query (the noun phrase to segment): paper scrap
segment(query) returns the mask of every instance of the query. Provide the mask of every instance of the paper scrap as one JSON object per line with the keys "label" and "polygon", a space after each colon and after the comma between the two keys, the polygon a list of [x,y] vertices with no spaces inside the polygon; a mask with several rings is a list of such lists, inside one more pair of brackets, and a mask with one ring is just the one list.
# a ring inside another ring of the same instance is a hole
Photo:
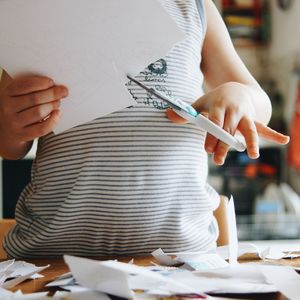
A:
{"label": "paper scrap", "polygon": [[19,284],[27,279],[28,279],[33,275],[40,272],[49,267],[49,265],[45,266],[39,267],[37,267],[32,271],[26,274],[15,278],[7,281],[2,284],[1,287],[4,288],[8,289],[13,287]]}
{"label": "paper scrap", "polygon": [[134,296],[132,289],[152,289],[155,284],[156,289],[161,290],[168,291],[172,294],[196,294],[203,295],[206,300],[208,296],[204,294],[197,288],[191,287],[187,284],[184,284],[179,281],[173,279],[169,276],[164,276],[158,273],[136,265],[123,263],[116,261],[98,261],[71,256],[64,256],[64,258],[76,280],[82,286],[95,290],[122,297],[127,298]]}
{"label": "paper scrap", "polygon": [[177,26],[175,22],[158,1],[150,0],[112,0],[108,1],[90,0],[81,1],[65,0],[1,0],[0,5],[0,64],[10,75],[15,76],[19,74],[36,74],[48,76],[58,84],[65,84],[69,89],[69,98],[62,101],[61,109],[63,114],[55,132],[59,133],[75,126],[135,104],[135,102],[124,85],[127,81],[126,74],[136,75],[151,63],[165,56],[175,43],[183,39],[185,35]]}
{"label": "paper scrap", "polygon": [[300,277],[298,273],[292,268],[288,266],[267,266],[263,265],[259,267],[269,283],[277,287],[279,291],[289,299],[292,300],[299,300],[300,290]]}
{"label": "paper scrap", "polygon": [[215,253],[201,252],[202,251],[196,252],[190,252],[166,253],[160,248],[151,253],[162,265],[167,266],[177,266],[183,269],[194,270],[204,269],[205,270],[210,269],[227,267],[228,264],[222,257]]}
{"label": "paper scrap", "polygon": [[64,286],[71,285],[75,284],[75,281],[73,276],[71,272],[68,272],[61,275],[56,278],[51,282],[50,282],[45,286],[48,287],[52,287],[56,286],[60,287]]}
{"label": "paper scrap", "polygon": [[52,300],[58,300],[57,298],[53,298],[47,297],[48,292],[33,293],[29,294],[24,294],[20,291],[13,292],[0,288],[0,299],[3,300]]}
{"label": "paper scrap", "polygon": [[186,254],[178,254],[177,257],[180,261],[182,261],[187,265],[191,267],[191,270],[207,270],[219,268],[224,268],[228,267],[229,264],[221,257],[217,254],[213,253],[209,253],[203,254],[201,253],[196,255]]}
{"label": "paper scrap", "polygon": [[34,293],[23,294],[21,291],[13,292],[5,290],[0,288],[0,299],[3,300],[67,300],[65,299],[72,300],[80,300],[84,299],[93,300],[110,300],[111,298],[107,295],[106,294],[88,290],[89,291],[67,292],[62,291],[58,291],[52,296],[47,296],[48,292],[44,292]]}
{"label": "paper scrap", "polygon": [[201,284],[206,285],[205,292],[222,293],[239,293],[243,294],[245,293],[249,294],[254,293],[266,293],[275,292],[279,290],[273,285],[268,283],[262,273],[257,264],[233,264],[226,268],[207,270],[194,271],[193,274],[199,276],[199,280]]}
{"label": "paper scrap", "polygon": [[229,238],[229,263],[232,264],[237,264],[238,252],[238,241],[237,230],[236,219],[234,203],[233,197],[231,196],[228,204],[227,211],[228,228]]}
{"label": "paper scrap", "polygon": [[38,267],[33,264],[22,261],[8,260],[0,263],[0,287],[7,289],[15,286],[20,283],[29,278],[33,279],[42,277],[42,275],[38,274],[38,273],[42,271],[46,268],[50,266],[49,265],[40,267]]}
{"label": "paper scrap", "polygon": [[167,254],[160,248],[157,249],[150,254],[157,260],[157,261],[163,265],[168,266],[175,266],[181,264],[182,264],[182,262],[174,258],[173,258]]}
{"label": "paper scrap", "polygon": [[[287,259],[291,259],[300,257],[300,253],[298,252],[290,251],[286,251],[282,250],[285,249],[279,245],[281,244],[262,247],[257,246],[256,244],[244,242],[239,242],[238,245],[238,257],[239,257],[245,254],[255,254],[260,258],[263,260],[272,260]],[[216,251],[218,255],[222,257],[224,259],[228,259],[229,257],[229,247],[230,246],[226,245],[225,246],[217,247]]]}
{"label": "paper scrap", "polygon": [[77,282],[82,286],[98,291],[126,298],[130,298],[134,295],[130,288],[128,282],[127,274],[116,268],[111,268],[98,261],[70,256],[63,256]]}
{"label": "paper scrap", "polygon": [[[88,290],[90,291],[84,291],[78,292],[66,293],[62,298],[59,294],[57,295],[55,293],[55,297],[61,297],[61,300],[83,300],[111,300],[111,298],[107,295],[103,293],[98,292]],[[50,299],[52,299],[51,297]]]}

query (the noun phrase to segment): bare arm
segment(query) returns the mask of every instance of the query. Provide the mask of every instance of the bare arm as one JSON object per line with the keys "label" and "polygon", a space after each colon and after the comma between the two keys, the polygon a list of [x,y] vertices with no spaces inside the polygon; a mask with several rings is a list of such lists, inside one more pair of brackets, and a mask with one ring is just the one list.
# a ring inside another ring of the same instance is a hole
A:
{"label": "bare arm", "polygon": [[241,84],[242,89],[243,88],[247,90],[245,92],[250,94],[255,114],[255,120],[267,124],[270,119],[272,110],[270,101],[268,97],[250,73],[236,52],[232,43],[226,27],[219,13],[211,0],[205,0],[207,17],[208,21],[207,26],[207,31],[203,47],[202,54],[203,58],[201,67],[205,77],[205,84],[209,91],[223,84],[233,82]]}
{"label": "bare arm", "polygon": [[[266,94],[249,72],[235,51],[226,27],[219,13],[211,0],[204,0],[205,2],[207,17],[207,30],[202,49],[202,61],[201,68],[204,75],[205,82],[207,89],[207,93],[194,102],[193,106],[200,112],[206,114],[209,119],[233,135],[238,131],[242,134],[245,139],[247,147],[247,153],[250,158],[255,158],[259,157],[259,150],[258,135],[280,144],[285,144],[289,141],[289,137],[283,135],[273,130],[266,126],[270,119],[272,110],[270,100]],[[205,150],[214,155],[214,160],[216,164],[223,164],[229,149],[229,146],[208,133],[205,142]],[[167,111],[168,117],[175,122],[184,122],[173,111]]]}

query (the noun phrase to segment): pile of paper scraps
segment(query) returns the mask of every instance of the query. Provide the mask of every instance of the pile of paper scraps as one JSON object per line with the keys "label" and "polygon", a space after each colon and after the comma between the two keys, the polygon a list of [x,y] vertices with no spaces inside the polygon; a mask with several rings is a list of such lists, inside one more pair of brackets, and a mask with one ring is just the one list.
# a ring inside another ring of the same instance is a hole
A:
{"label": "pile of paper scraps", "polygon": [[33,264],[22,261],[16,261],[14,259],[0,262],[0,288],[7,289],[12,288],[25,280],[30,278],[32,279],[44,277],[38,273],[49,267],[49,265],[40,267],[38,267]]}
{"label": "pile of paper scraps", "polygon": [[[231,200],[228,207],[228,219],[233,220],[228,223],[229,241],[229,246],[218,247],[215,251],[203,252],[164,253],[162,249],[158,249],[152,252],[153,260],[150,266],[144,267],[135,265],[133,260],[126,263],[115,260],[100,261],[67,255],[63,257],[71,272],[60,276],[45,286],[63,289],[65,292],[56,292],[51,298],[47,297],[47,293],[37,293],[24,295],[20,292],[14,293],[1,288],[10,288],[27,278],[47,267],[37,267],[31,264],[9,260],[0,264],[0,298],[5,300],[24,299],[61,299],[107,300],[115,296],[127,299],[144,300],[165,299],[170,296],[174,299],[218,299],[225,294],[236,294],[271,293],[280,292],[290,300],[299,300],[300,290],[300,277],[298,273],[299,269],[294,268],[282,264],[282,258],[291,259],[300,256],[297,252],[289,253],[270,247],[262,249],[253,244],[245,243],[239,243],[237,237],[233,201]],[[239,263],[238,259],[241,255],[253,253],[260,259],[247,263]]]}
{"label": "pile of paper scraps", "polygon": [[[198,294],[198,299],[221,299],[217,296],[224,294],[273,293],[280,291],[290,299],[297,299],[300,292],[300,278],[295,269],[287,266],[275,265],[275,259],[279,259],[279,252],[274,259],[268,249],[260,250],[255,245],[240,243],[239,255],[246,253],[254,253],[258,255],[268,252],[268,260],[265,257],[263,262],[257,263],[227,263],[229,246],[219,247],[216,253],[164,253],[162,249],[158,249],[152,253],[155,260],[151,266],[145,267],[137,266],[132,261],[125,263],[113,260],[99,261],[66,255],[64,258],[69,267],[71,272],[64,274],[48,284],[47,287],[59,287],[67,292],[57,292],[51,298],[47,296],[47,292],[24,295],[20,292],[13,293],[0,288],[0,298],[5,300],[22,299],[75,299],[107,300],[112,295],[124,298],[139,299],[161,299],[175,295],[181,295],[180,299],[195,299]],[[12,281],[19,282],[31,276],[34,271],[39,272],[48,266],[39,267],[19,261],[13,269],[13,261],[8,261],[0,264],[2,270],[1,274],[6,274],[7,279],[19,273],[19,277],[6,281],[1,278],[3,287],[7,288],[12,286]],[[267,261],[272,258],[272,264]]]}

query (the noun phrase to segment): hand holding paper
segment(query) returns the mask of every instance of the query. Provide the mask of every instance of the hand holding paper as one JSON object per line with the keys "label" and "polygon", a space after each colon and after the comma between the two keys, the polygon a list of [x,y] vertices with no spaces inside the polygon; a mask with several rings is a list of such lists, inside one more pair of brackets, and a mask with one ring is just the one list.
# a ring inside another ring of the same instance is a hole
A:
{"label": "hand holding paper", "polygon": [[[57,84],[65,84],[69,89],[69,100],[63,102],[61,107],[62,117],[55,131],[58,133],[75,126],[135,104],[125,86],[127,73],[136,74],[141,71],[149,64],[165,55],[175,43],[184,38],[184,34],[179,29],[158,1],[148,0],[114,0],[106,1],[90,0],[84,1],[62,0],[25,0],[5,0],[0,2],[0,64],[12,77],[22,73],[44,75],[54,79]],[[150,16],[155,16],[155,23]]]}
{"label": "hand holding paper", "polygon": [[14,149],[18,148],[17,145],[20,144],[20,151],[22,147],[21,143],[31,141],[52,131],[59,121],[60,111],[59,113],[60,100],[67,96],[68,92],[67,88],[63,86],[57,86],[52,79],[46,77],[36,76],[27,76],[18,78],[9,82],[6,87],[0,91],[0,118],[1,136],[7,135],[6,140],[14,140]]}

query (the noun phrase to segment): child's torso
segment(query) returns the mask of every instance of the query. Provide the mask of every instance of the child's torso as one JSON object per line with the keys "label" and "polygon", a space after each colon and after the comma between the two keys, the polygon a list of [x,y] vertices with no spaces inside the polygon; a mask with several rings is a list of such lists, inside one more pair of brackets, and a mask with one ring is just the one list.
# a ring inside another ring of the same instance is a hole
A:
{"label": "child's torso", "polygon": [[[153,97],[130,81],[127,88],[136,101],[136,105],[95,120],[58,135],[51,134],[39,140],[38,152],[32,169],[32,180],[20,197],[16,212],[18,225],[6,240],[5,247],[12,256],[29,256],[58,255],[65,253],[81,255],[98,255],[140,253],[148,253],[158,247],[162,247],[168,251],[200,249],[212,246],[216,238],[216,232],[211,212],[217,205],[217,194],[206,184],[207,170],[207,157],[203,148],[205,132],[192,124],[180,125],[172,123],[165,116],[166,105]],[[187,36],[185,40],[176,45],[167,55],[145,68],[137,78],[148,86],[191,103],[202,95],[203,76],[200,70],[201,50],[204,34],[204,15],[200,4],[200,17],[195,0],[181,1],[162,0],[160,1]],[[98,98],[104,103],[110,100]]]}

